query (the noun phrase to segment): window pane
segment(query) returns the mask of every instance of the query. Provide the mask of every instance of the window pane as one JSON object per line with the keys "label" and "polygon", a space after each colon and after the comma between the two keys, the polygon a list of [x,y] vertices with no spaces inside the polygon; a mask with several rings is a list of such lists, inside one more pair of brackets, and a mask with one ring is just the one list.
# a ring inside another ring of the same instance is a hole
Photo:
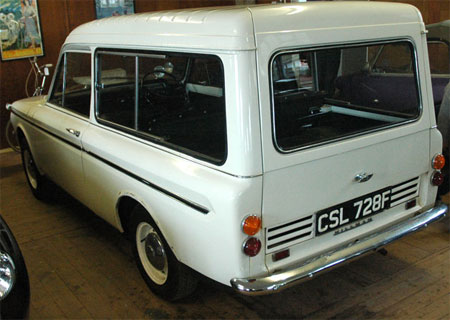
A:
{"label": "window pane", "polygon": [[[99,59],[98,94],[98,118],[127,128],[129,132],[204,160],[218,164],[223,163],[226,157],[226,135],[225,120],[224,79],[222,65],[218,58],[200,55],[172,54],[157,54],[141,52],[126,52],[127,56],[104,52],[98,54]],[[134,76],[137,69],[139,77]]]}
{"label": "window pane", "polygon": [[430,61],[430,68],[432,74],[450,74],[450,50],[449,45],[443,42],[439,42],[428,42],[428,49]]}
{"label": "window pane", "polygon": [[97,112],[100,119],[106,120],[125,127],[132,128],[136,128],[135,108],[136,110],[135,97],[136,88],[135,77],[135,70],[136,58],[132,56],[111,54],[98,54],[98,66],[97,93],[98,101]]}
{"label": "window pane", "polygon": [[392,44],[381,46],[374,46],[370,48],[371,51],[375,51],[379,53],[372,69],[372,72],[377,73],[412,73],[413,67],[413,59],[411,59],[411,51],[409,43],[399,43],[397,44]]}
{"label": "window pane", "polygon": [[337,48],[291,52],[277,55],[272,62],[272,78],[275,127],[275,138],[277,146],[282,150],[286,151],[313,144],[322,143],[415,119],[419,114],[419,99],[412,46],[405,42],[379,45]]}
{"label": "window pane", "polygon": [[91,87],[91,57],[90,53],[79,53],[69,52],[64,55],[61,61],[51,97],[48,101],[83,115],[89,116]]}

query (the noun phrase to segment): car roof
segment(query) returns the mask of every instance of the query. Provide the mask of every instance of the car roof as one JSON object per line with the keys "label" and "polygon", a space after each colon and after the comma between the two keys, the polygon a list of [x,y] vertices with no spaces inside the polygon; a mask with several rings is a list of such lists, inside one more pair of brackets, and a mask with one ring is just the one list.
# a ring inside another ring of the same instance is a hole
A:
{"label": "car roof", "polygon": [[302,30],[306,31],[317,29],[354,27],[371,25],[402,24],[422,22],[419,11],[414,7],[406,4],[365,2],[312,2],[271,5],[233,6],[153,12],[100,19],[84,24],[73,30],[67,38],[66,43],[105,45],[127,45],[132,46],[222,50],[252,50],[256,48],[255,36],[259,33],[275,33],[296,30]]}

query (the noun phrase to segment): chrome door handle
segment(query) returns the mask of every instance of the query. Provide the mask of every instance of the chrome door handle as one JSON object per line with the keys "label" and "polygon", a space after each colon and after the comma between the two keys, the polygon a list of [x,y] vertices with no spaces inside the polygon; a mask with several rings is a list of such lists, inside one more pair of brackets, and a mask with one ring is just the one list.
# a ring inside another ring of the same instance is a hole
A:
{"label": "chrome door handle", "polygon": [[80,135],[80,131],[70,128],[66,128],[67,131],[71,134],[75,135],[77,137],[81,136]]}
{"label": "chrome door handle", "polygon": [[361,174],[357,174],[354,179],[356,182],[361,183],[369,181],[372,177],[373,175],[371,172],[370,174],[366,173],[359,173]]}

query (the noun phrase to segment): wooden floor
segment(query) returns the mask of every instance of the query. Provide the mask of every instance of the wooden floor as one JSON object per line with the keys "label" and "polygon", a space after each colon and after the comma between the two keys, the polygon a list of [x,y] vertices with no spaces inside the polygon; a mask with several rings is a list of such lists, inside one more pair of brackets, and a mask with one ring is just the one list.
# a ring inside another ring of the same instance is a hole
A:
{"label": "wooden floor", "polygon": [[[203,281],[196,293],[186,301],[172,304],[161,300],[150,292],[142,280],[134,264],[128,242],[119,233],[77,202],[62,194],[59,200],[51,204],[46,204],[34,199],[27,186],[18,155],[11,152],[0,152],[0,212],[13,231],[23,252],[30,276],[31,292],[30,318],[140,318],[163,319],[169,318],[214,319],[218,318],[319,319],[331,318],[354,319],[420,319],[450,319],[450,265],[449,222],[448,218],[432,225],[424,231],[411,235],[387,247],[388,255],[373,254],[276,295],[257,297],[244,297],[234,292],[229,288],[207,280]],[[444,198],[447,203],[450,197]]]}

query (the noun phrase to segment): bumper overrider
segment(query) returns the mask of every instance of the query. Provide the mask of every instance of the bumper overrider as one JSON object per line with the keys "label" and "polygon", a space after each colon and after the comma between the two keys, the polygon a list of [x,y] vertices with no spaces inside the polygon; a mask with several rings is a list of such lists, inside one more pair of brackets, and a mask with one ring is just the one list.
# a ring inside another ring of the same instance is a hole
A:
{"label": "bumper overrider", "polygon": [[438,204],[437,206],[425,212],[419,214],[407,220],[375,233],[351,243],[328,252],[309,260],[299,265],[295,265],[267,276],[247,278],[234,278],[230,281],[233,288],[239,292],[246,295],[257,295],[275,293],[309,279],[314,276],[360,257],[365,254],[372,252],[404,236],[424,228],[429,224],[442,218],[448,213],[448,207],[444,204]]}

